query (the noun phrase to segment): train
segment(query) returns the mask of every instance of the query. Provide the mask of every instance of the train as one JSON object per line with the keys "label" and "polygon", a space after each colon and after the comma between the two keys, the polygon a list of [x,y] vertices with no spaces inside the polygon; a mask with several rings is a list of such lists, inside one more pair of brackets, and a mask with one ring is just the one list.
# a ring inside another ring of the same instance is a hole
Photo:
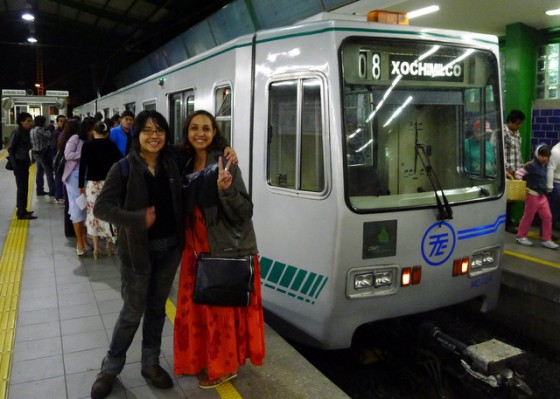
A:
{"label": "train", "polygon": [[[254,32],[237,38],[74,109],[74,113],[85,116],[101,112],[106,116],[127,110],[157,109],[169,120],[173,144],[182,142],[185,119],[193,110],[204,109],[215,114],[221,130],[236,151],[243,177],[255,207],[253,219],[258,241],[265,309],[285,337],[324,349],[351,348],[356,331],[363,325],[471,301],[484,313],[496,306],[499,294],[506,205],[498,38],[490,35],[372,22],[362,17],[323,13],[290,26]],[[475,126],[485,126],[474,147]]]}

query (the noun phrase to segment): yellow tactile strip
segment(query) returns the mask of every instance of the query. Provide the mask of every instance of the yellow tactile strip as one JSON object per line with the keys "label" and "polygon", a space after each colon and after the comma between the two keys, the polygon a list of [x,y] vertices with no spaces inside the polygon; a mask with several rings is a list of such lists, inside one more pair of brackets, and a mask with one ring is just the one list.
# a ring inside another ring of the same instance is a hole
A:
{"label": "yellow tactile strip", "polygon": [[[11,223],[8,232],[0,260],[0,399],[7,398],[9,385],[11,363],[15,337],[20,290],[28,228],[29,220],[18,220],[14,209]],[[33,191],[35,176],[35,164],[30,168],[28,204],[30,203]]]}

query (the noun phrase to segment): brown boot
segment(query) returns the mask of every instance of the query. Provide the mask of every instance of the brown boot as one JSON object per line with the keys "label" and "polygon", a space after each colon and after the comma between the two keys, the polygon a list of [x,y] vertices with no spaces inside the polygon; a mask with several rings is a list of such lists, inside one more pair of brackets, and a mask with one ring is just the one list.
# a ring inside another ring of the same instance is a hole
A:
{"label": "brown boot", "polygon": [[101,399],[107,397],[111,393],[113,384],[117,376],[108,374],[104,372],[97,373],[96,379],[92,386],[91,391],[91,399]]}

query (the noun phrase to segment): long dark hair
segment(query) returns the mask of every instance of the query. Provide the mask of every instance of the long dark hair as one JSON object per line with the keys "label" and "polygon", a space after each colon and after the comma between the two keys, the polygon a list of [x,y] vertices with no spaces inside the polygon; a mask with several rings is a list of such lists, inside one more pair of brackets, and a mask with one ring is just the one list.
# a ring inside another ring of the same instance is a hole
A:
{"label": "long dark hair", "polygon": [[166,134],[166,138],[162,152],[164,151],[169,143],[170,137],[170,129],[168,123],[165,118],[162,114],[154,110],[144,110],[138,114],[134,120],[132,129],[133,133],[131,145],[131,149],[133,149],[138,153],[140,153],[139,135],[149,119],[154,123],[156,127],[164,130]]}
{"label": "long dark hair", "polygon": [[80,128],[80,124],[78,120],[74,119],[70,119],[66,121],[63,129],[62,134],[58,142],[58,151],[64,151],[66,145],[69,139],[75,134],[79,134]]}
{"label": "long dark hair", "polygon": [[221,151],[227,144],[226,140],[222,135],[217,125],[216,118],[209,112],[205,110],[198,110],[189,115],[185,124],[183,133],[184,135],[183,139],[182,150],[189,156],[193,156],[195,152],[188,139],[188,130],[190,125],[192,121],[196,116],[203,115],[208,117],[211,121],[212,127],[216,132],[210,145],[208,151],[216,150]]}

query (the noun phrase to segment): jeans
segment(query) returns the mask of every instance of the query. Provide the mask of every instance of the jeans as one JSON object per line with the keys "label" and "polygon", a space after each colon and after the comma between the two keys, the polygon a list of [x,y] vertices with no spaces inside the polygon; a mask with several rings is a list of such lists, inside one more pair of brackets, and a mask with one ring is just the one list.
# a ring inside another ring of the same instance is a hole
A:
{"label": "jeans", "polygon": [[47,182],[49,189],[49,193],[54,196],[55,188],[54,176],[52,166],[52,161],[48,149],[41,152],[33,151],[33,157],[35,160],[37,165],[36,176],[36,190],[37,194],[41,194],[44,190],[44,175],[46,174],[47,178]]}
{"label": "jeans", "polygon": [[141,320],[144,316],[143,324],[142,357],[141,361],[142,367],[158,365],[161,348],[161,342],[162,332],[165,320],[165,305],[171,289],[173,281],[181,259],[181,251],[176,247],[163,251],[149,251],[151,270],[145,273],[137,273],[128,265],[121,264],[122,294],[124,303],[115,326],[109,350],[101,365],[101,371],[111,375],[118,375],[122,370],[126,361],[126,354],[132,342]]}

